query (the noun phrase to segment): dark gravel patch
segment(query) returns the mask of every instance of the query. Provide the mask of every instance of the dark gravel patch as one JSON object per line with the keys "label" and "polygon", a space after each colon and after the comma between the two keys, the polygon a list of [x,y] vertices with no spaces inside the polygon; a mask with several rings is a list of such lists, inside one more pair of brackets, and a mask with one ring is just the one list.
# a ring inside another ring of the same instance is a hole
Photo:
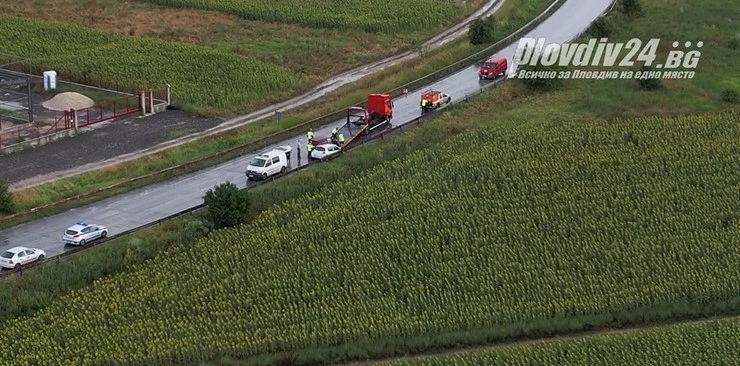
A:
{"label": "dark gravel patch", "polygon": [[104,123],[74,137],[61,139],[39,147],[26,149],[9,155],[0,156],[0,177],[10,184],[38,176],[74,168],[83,165],[103,161],[140,150],[152,147],[161,143],[212,128],[224,121],[217,119],[211,119],[195,117],[181,111],[167,110],[167,111],[143,118],[128,118]]}

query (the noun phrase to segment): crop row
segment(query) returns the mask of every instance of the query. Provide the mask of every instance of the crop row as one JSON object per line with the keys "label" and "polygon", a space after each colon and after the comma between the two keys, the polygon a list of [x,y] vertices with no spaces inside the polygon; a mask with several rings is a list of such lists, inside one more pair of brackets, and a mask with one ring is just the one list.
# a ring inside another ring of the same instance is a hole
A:
{"label": "crop row", "polygon": [[498,127],[465,134],[269,210],[251,225],[216,232],[183,253],[165,255],[129,273],[97,281],[91,288],[66,295],[35,315],[10,321],[0,331],[0,344],[6,346],[0,360],[42,365],[69,360],[70,364],[89,365],[106,360],[122,365],[150,365],[269,353],[283,350],[482,329],[506,329],[570,323],[576,317],[595,317],[613,321],[612,315],[648,311],[649,315],[635,315],[634,322],[652,317],[671,318],[695,309],[710,309],[736,301],[740,288],[738,185],[740,125],[737,114],[666,119],[651,119],[584,126],[567,124],[540,129],[504,130]]}
{"label": "crop row", "polygon": [[257,99],[289,89],[304,81],[284,68],[233,54],[216,51],[192,45],[172,43],[146,38],[136,38],[109,34],[67,23],[41,21],[0,15],[0,48],[3,52],[33,59],[36,69],[55,69],[63,80],[73,80],[132,90],[143,88],[164,88],[165,84],[171,84],[175,101],[181,104],[216,108],[253,103]]}
{"label": "crop row", "polygon": [[693,324],[686,324],[665,328],[652,329],[612,335],[596,335],[580,339],[532,344],[453,354],[439,357],[397,361],[377,364],[377,366],[410,366],[535,365],[558,365],[608,366],[615,365],[646,366],[669,365],[673,366],[718,365],[726,365],[737,364],[740,359],[740,319],[732,319]]}
{"label": "crop row", "polygon": [[392,34],[404,31],[420,31],[436,28],[441,24],[461,14],[464,9],[454,1],[447,0],[316,0],[308,2],[297,0],[143,0],[152,3],[172,7],[183,7],[219,11],[236,15],[251,20],[262,20],[303,25],[316,28],[345,29],[354,29],[372,32],[384,32]]}

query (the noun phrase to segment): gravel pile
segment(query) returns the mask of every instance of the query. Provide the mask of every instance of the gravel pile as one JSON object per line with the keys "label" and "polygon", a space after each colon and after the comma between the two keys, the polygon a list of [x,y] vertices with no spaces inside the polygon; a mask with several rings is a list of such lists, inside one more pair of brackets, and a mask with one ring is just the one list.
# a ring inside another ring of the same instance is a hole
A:
{"label": "gravel pile", "polygon": [[49,110],[58,111],[64,111],[72,109],[76,110],[80,110],[94,106],[95,102],[90,98],[75,92],[64,92],[59,94],[58,94],[48,101],[42,103],[43,107]]}

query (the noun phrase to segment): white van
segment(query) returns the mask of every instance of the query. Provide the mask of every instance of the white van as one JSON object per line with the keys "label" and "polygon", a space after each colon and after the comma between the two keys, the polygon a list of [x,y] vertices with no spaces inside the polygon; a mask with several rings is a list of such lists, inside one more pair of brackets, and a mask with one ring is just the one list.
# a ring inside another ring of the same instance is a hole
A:
{"label": "white van", "polygon": [[288,163],[286,153],[283,151],[277,150],[273,150],[254,157],[247,167],[246,173],[247,179],[262,180],[279,173],[285,173],[288,169]]}

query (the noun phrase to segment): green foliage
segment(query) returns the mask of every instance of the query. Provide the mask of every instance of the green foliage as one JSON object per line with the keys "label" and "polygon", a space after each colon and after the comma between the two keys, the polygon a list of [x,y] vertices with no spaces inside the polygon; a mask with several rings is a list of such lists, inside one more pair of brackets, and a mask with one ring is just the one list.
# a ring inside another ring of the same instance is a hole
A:
{"label": "green foliage", "polygon": [[36,70],[53,69],[60,73],[60,78],[128,90],[145,90],[151,88],[161,88],[171,83],[174,103],[215,108],[224,108],[235,105],[247,105],[270,94],[274,94],[303,82],[304,78],[281,67],[233,54],[186,44],[173,43],[147,38],[134,38],[104,33],[67,23],[41,21],[0,15],[0,48],[3,52],[32,58]]}
{"label": "green foliage", "polygon": [[496,365],[548,365],[557,366],[568,365],[599,366],[625,365],[636,366],[670,365],[675,366],[712,365],[725,365],[736,364],[740,356],[740,319],[732,319],[644,330],[620,334],[591,336],[579,339],[503,347],[486,350],[452,354],[430,358],[404,360],[377,364],[374,366],[451,366]]}
{"label": "green foliage", "polygon": [[[645,91],[652,91],[656,90],[660,88],[662,84],[660,79],[656,77],[637,77],[637,82],[640,88]],[[642,66],[640,71],[643,75],[648,74],[655,71],[655,69],[649,66]]]}
{"label": "green foliage", "polygon": [[244,222],[249,212],[251,202],[248,190],[241,190],[233,183],[227,181],[206,192],[204,197],[204,201],[207,206],[207,215],[208,219],[215,229],[218,229],[235,226]]}
{"label": "green foliage", "polygon": [[7,182],[0,178],[0,214],[5,215],[9,215],[14,213],[15,209],[12,194],[9,189]]}
{"label": "green foliage", "polygon": [[625,15],[630,16],[638,16],[642,14],[642,6],[640,0],[621,0],[620,4],[621,6],[621,10]]}
{"label": "green foliage", "polygon": [[[459,344],[454,335],[479,334],[479,341],[604,326],[629,324],[740,310],[740,258],[735,253],[740,224],[722,219],[735,213],[740,187],[727,177],[740,159],[738,115],[730,114],[549,126],[539,129],[491,126],[486,130],[462,134],[432,148],[419,151],[266,211],[252,224],[214,233],[186,251],[158,258],[129,273],[100,280],[92,288],[69,294],[32,316],[0,327],[0,343],[6,346],[0,362],[74,360],[78,366],[116,361],[120,364],[183,364],[229,356],[245,356],[356,342],[355,356],[390,338],[429,337],[417,347],[429,347],[434,343]],[[54,347],[63,338],[66,347]]]}
{"label": "green foliage", "polygon": [[727,89],[722,91],[721,96],[721,97],[723,101],[728,103],[733,104],[737,103],[738,99],[738,92],[733,89]]}
{"label": "green foliage", "polygon": [[[518,80],[526,85],[530,90],[547,91],[555,90],[562,85],[562,78],[559,77],[560,73],[569,71],[567,67],[557,65],[557,62],[551,65],[543,65],[542,60],[547,56],[535,50],[534,49],[530,64],[533,62],[533,65],[523,65],[519,66],[518,71],[519,75]],[[527,76],[522,76],[526,73],[524,72],[535,73],[535,77]],[[554,51],[558,54],[559,51]],[[556,56],[551,56],[557,58],[557,54]]]}
{"label": "green foliage", "polygon": [[611,24],[608,20],[608,18],[602,17],[594,21],[588,28],[587,32],[591,37],[598,38],[606,38],[611,37],[612,33],[612,29]]}
{"label": "green foliage", "polygon": [[469,30],[468,34],[469,40],[472,45],[480,45],[492,43],[495,39],[495,30],[496,26],[494,16],[483,18],[479,18],[472,21],[469,26]]}
{"label": "green foliage", "polygon": [[371,32],[382,32],[391,33],[422,30],[437,26],[441,23],[460,14],[464,8],[455,5],[455,1],[443,0],[374,0],[352,1],[314,0],[309,2],[300,0],[186,0],[144,0],[151,3],[174,7],[185,7],[219,11],[236,15],[248,19],[297,24],[317,28],[326,28],[346,30],[353,29]]}
{"label": "green foliage", "polygon": [[728,43],[728,48],[734,50],[740,47],[740,36],[735,36],[731,38]]}

